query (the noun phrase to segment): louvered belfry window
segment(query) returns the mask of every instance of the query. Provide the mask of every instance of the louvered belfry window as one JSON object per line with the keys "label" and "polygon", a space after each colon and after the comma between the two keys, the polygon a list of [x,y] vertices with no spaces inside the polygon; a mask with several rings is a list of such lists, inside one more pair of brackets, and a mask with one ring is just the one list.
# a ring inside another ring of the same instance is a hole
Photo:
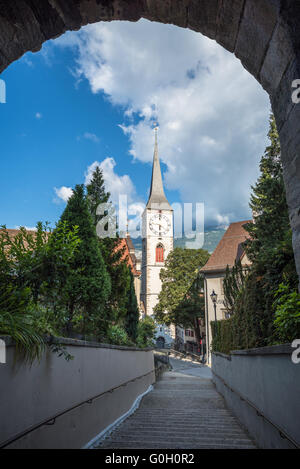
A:
{"label": "louvered belfry window", "polygon": [[156,262],[164,262],[164,249],[162,245],[160,243],[156,248]]}

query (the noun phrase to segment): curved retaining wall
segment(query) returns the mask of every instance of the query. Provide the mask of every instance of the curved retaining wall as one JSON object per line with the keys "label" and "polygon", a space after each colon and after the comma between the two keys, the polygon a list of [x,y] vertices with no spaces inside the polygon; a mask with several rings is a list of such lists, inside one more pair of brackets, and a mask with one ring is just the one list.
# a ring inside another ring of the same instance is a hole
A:
{"label": "curved retaining wall", "polygon": [[21,363],[14,363],[14,344],[6,337],[6,364],[0,364],[0,447],[13,448],[81,448],[114,421],[129,410],[136,398],[148,389],[155,379],[153,352],[151,349],[138,349],[105,345],[69,339],[60,341],[74,358],[69,362],[49,351],[45,353],[40,363],[36,362],[31,366]]}
{"label": "curved retaining wall", "polygon": [[232,352],[229,356],[217,353],[212,354],[212,364],[213,380],[219,392],[223,395],[228,406],[261,448],[291,448],[300,447],[300,401],[299,397],[300,383],[300,364],[293,363],[291,358],[294,351],[289,345],[281,345],[272,347]]}

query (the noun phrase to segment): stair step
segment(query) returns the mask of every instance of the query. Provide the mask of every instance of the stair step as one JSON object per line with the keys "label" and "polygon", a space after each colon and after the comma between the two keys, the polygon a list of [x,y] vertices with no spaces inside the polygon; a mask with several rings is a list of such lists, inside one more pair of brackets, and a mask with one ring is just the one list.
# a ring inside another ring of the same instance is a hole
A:
{"label": "stair step", "polygon": [[[186,435],[194,436],[196,434],[197,436],[204,435],[208,435],[212,434],[214,435],[218,434],[225,435],[244,435],[244,433],[241,429],[237,428],[223,427],[223,428],[212,427],[208,427],[202,426],[203,427],[193,429],[183,428],[180,427],[181,434]],[[122,431],[132,434],[139,434],[141,431],[143,434],[148,433],[153,433],[151,434],[161,433],[162,429],[154,429],[150,427],[136,427],[132,426],[128,427],[129,426],[124,426]],[[169,435],[179,431],[175,429],[164,427],[163,428],[164,433]]]}
{"label": "stair step", "polygon": [[[194,376],[188,377],[178,372],[175,377],[173,372],[166,372],[158,383],[154,386],[154,390],[143,398],[139,409],[119,426],[100,444],[98,448],[129,449],[240,449],[254,449],[255,445],[244,431],[237,420],[225,406],[224,401],[210,380]],[[183,369],[191,368],[189,363]]]}
{"label": "stair step", "polygon": [[112,448],[125,449],[136,448],[153,449],[157,448],[162,449],[175,449],[173,448],[182,449],[186,448],[191,449],[232,449],[253,449],[256,447],[249,442],[241,443],[236,443],[232,441],[226,442],[216,442],[212,440],[208,442],[192,442],[168,440],[162,441],[148,441],[134,440],[125,442],[121,440],[114,440],[102,446],[102,445],[98,448]]}
{"label": "stair step", "polygon": [[219,438],[215,436],[210,438],[186,436],[179,434],[169,435],[165,435],[163,432],[161,435],[149,434],[144,435],[142,432],[138,435],[134,434],[123,434],[119,433],[114,435],[113,441],[116,442],[144,441],[144,437],[146,437],[148,442],[155,443],[161,443],[166,444],[166,442],[175,443],[183,443],[181,442],[189,443],[193,445],[198,443],[201,444],[232,444],[236,445],[241,444],[249,444],[249,440],[247,437],[241,438],[220,436]]}

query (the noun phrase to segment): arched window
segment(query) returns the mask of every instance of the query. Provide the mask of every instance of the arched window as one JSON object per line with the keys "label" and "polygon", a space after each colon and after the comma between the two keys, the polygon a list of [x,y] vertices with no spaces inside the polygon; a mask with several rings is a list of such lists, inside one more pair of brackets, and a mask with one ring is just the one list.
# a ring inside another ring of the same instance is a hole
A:
{"label": "arched window", "polygon": [[158,244],[160,245],[157,245],[156,250],[156,262],[164,262],[164,248],[162,244]]}

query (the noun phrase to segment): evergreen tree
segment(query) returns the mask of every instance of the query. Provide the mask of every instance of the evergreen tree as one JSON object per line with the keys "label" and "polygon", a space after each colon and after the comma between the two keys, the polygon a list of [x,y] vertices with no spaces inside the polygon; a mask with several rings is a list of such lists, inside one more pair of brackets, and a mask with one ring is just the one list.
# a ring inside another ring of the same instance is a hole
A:
{"label": "evergreen tree", "polygon": [[[257,182],[252,190],[250,206],[253,211],[254,221],[245,227],[251,236],[243,245],[252,264],[248,272],[244,272],[238,264],[233,268],[231,272],[227,271],[224,285],[225,303],[229,311],[234,312],[231,331],[234,348],[241,348],[258,347],[271,344],[276,342],[275,318],[276,304],[281,303],[279,292],[281,284],[287,285],[290,292],[296,291],[298,281],[292,245],[292,236],[289,222],[288,209],[286,201],[279,138],[274,117],[272,114],[270,120],[270,127],[268,135],[270,142],[261,160],[260,169],[261,173]],[[281,289],[286,295],[287,290]]]}
{"label": "evergreen tree", "polygon": [[251,240],[247,244],[247,253],[253,263],[261,258],[264,262],[269,253],[269,249],[272,248],[283,240],[286,232],[290,229],[288,210],[286,199],[281,158],[281,151],[279,137],[276,126],[275,118],[272,114],[270,117],[270,127],[268,135],[270,142],[261,160],[260,167],[261,175],[252,190],[250,205],[254,217],[255,223],[247,226],[247,229],[251,236]]}
{"label": "evergreen tree", "polygon": [[[107,315],[114,321],[123,321],[126,313],[128,292],[130,288],[130,277],[127,265],[127,260],[124,256],[124,249],[120,248],[121,239],[117,236],[114,238],[108,238],[98,239],[99,244],[111,282],[111,292],[106,305],[107,309]],[[110,193],[105,190],[105,183],[101,169],[97,166],[92,176],[91,182],[87,186],[88,201],[90,212],[92,216],[95,228],[100,219],[105,215],[96,215],[96,211],[99,204],[104,203],[108,203],[110,199]]]}
{"label": "evergreen tree", "polygon": [[252,238],[245,243],[246,254],[253,263],[252,270],[256,270],[256,276],[263,279],[265,294],[263,299],[265,309],[271,312],[273,308],[274,296],[279,284],[284,280],[296,288],[297,278],[292,245],[292,238],[285,192],[279,137],[274,116],[270,115],[270,127],[268,135],[270,142],[261,161],[260,168],[261,174],[256,184],[253,188],[250,205],[254,215],[254,223],[248,224],[246,228]]}
{"label": "evergreen tree", "polygon": [[137,338],[137,332],[139,320],[139,313],[137,300],[135,292],[134,283],[134,278],[132,273],[130,271],[130,287],[128,291],[128,296],[127,309],[125,321],[125,328],[128,335],[135,342]]}
{"label": "evergreen tree", "polygon": [[98,222],[102,217],[96,214],[97,208],[101,203],[105,203],[109,202],[110,197],[110,193],[105,191],[105,184],[103,176],[103,172],[99,166],[97,166],[92,176],[91,182],[86,186],[87,190],[87,194],[88,202],[93,221],[95,226],[96,226]]}
{"label": "evergreen tree", "polygon": [[72,332],[74,316],[75,312],[82,314],[83,320],[82,332],[95,333],[96,329],[102,333],[107,327],[106,323],[107,319],[104,313],[105,304],[109,296],[111,287],[110,280],[100,249],[93,222],[85,195],[83,185],[76,185],[76,186],[61,217],[61,221],[67,222],[69,226],[78,226],[78,235],[81,241],[75,254],[72,264],[73,272],[68,278],[66,284],[66,289],[68,300],[68,333]]}

